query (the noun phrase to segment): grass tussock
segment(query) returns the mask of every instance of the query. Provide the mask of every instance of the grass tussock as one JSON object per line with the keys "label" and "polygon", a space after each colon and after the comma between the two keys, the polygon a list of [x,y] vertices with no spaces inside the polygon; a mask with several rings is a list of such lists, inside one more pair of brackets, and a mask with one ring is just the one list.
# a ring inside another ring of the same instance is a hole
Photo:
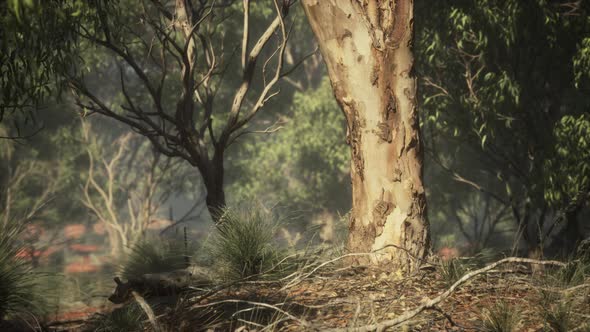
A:
{"label": "grass tussock", "polygon": [[19,242],[19,237],[22,233],[23,227],[18,225],[9,224],[5,226],[0,226],[0,320],[10,318],[10,319],[17,318],[28,319],[42,314],[47,311],[47,304],[44,297],[39,292],[38,282],[43,276],[33,271],[29,263],[17,257],[23,249]]}
{"label": "grass tussock", "polygon": [[520,314],[517,310],[506,303],[501,301],[489,310],[486,310],[483,315],[483,331],[490,332],[511,332],[516,331],[521,319]]}
{"label": "grass tussock", "polygon": [[568,264],[565,267],[558,270],[552,276],[557,286],[567,287],[571,287],[576,286],[582,284],[585,280],[590,271],[590,264],[579,260],[568,262]]}
{"label": "grass tussock", "polygon": [[121,276],[127,280],[140,278],[143,274],[163,273],[186,268],[190,261],[189,248],[185,248],[185,241],[177,241],[160,239],[157,241],[144,239],[132,246],[126,259],[121,268]]}
{"label": "grass tussock", "polygon": [[285,255],[279,248],[276,237],[280,221],[274,214],[257,207],[250,207],[241,209],[227,208],[222,211],[222,216],[213,235],[209,239],[208,247],[211,255],[214,259],[213,267],[222,279],[229,280],[237,280],[245,278],[251,278],[263,274],[267,276],[275,274],[281,270],[277,265]]}
{"label": "grass tussock", "polygon": [[557,302],[549,303],[541,308],[542,316],[546,324],[552,331],[557,332],[566,332],[570,330],[575,327],[574,321],[574,317],[572,307],[569,301],[562,300]]}
{"label": "grass tussock", "polygon": [[468,264],[463,260],[459,258],[454,258],[444,261],[442,261],[438,270],[441,277],[444,282],[449,286],[457,281],[464,275],[469,271]]}
{"label": "grass tussock", "polygon": [[554,270],[550,270],[544,275],[540,281],[543,286],[563,289],[578,286],[584,284],[590,276],[590,260],[585,252],[574,255],[568,259],[566,266]]}
{"label": "grass tussock", "polygon": [[143,331],[146,323],[147,318],[140,306],[135,303],[118,308],[109,313],[104,314],[100,314],[91,319],[84,330],[90,332],[90,331],[99,332],[126,332]]}
{"label": "grass tussock", "polygon": [[498,254],[494,250],[488,249],[483,249],[474,255],[469,257],[458,257],[447,260],[442,260],[437,271],[447,286],[449,286],[453,284],[470,271],[484,266],[490,262],[498,258]]}

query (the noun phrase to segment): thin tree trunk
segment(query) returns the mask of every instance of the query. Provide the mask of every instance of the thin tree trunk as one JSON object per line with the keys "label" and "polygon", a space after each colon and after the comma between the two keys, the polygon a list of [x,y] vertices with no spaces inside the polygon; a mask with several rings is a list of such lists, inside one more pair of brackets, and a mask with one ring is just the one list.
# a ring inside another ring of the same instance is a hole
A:
{"label": "thin tree trunk", "polygon": [[105,227],[105,231],[106,231],[109,242],[110,248],[110,253],[111,257],[115,258],[119,257],[123,249],[122,246],[118,232],[111,227],[106,223],[104,223]]}
{"label": "thin tree trunk", "polygon": [[383,1],[328,0],[303,0],[302,3],[323,55],[336,97],[347,119],[347,142],[351,148],[351,171],[353,199],[348,246],[351,252],[366,252],[378,250],[374,256],[355,258],[360,263],[392,262],[399,267],[410,269],[414,267],[411,256],[422,258],[429,252],[429,227],[426,216],[426,201],[422,178],[423,160],[416,103],[416,80],[414,76],[412,47],[413,33],[413,2],[409,0]]}
{"label": "thin tree trunk", "polygon": [[223,151],[217,151],[212,159],[205,165],[199,169],[203,178],[204,184],[207,191],[206,202],[207,207],[214,222],[217,223],[221,217],[222,209],[225,208],[226,203],[224,189],[224,174],[223,155]]}

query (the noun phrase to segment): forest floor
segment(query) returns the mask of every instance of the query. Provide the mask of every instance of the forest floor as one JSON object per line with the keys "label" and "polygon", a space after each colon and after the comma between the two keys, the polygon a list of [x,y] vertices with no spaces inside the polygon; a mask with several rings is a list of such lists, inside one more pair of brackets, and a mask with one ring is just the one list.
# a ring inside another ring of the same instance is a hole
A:
{"label": "forest floor", "polygon": [[466,267],[450,264],[428,265],[409,276],[404,276],[384,267],[358,267],[329,264],[278,282],[268,281],[250,281],[211,291],[200,291],[164,310],[157,310],[151,323],[144,319],[144,330],[175,331],[265,331],[269,330],[288,331],[324,331],[333,329],[343,331],[506,331],[508,326],[513,331],[590,331],[590,278],[569,266],[558,268],[549,264],[540,272],[532,273],[530,265],[522,262],[510,262],[506,264],[460,271]]}

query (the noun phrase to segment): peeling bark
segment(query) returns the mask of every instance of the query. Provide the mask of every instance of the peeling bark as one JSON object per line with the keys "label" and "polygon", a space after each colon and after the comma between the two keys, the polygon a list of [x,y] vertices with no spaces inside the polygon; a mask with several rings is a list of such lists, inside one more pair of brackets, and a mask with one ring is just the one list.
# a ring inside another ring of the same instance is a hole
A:
{"label": "peeling bark", "polygon": [[[335,96],[347,119],[347,142],[351,148],[351,173],[353,193],[353,204],[348,245],[351,252],[366,252],[380,250],[373,255],[354,258],[359,263],[367,263],[367,259],[373,263],[392,262],[400,268],[411,270],[416,266],[410,262],[410,254],[422,258],[428,253],[430,244],[428,222],[426,218],[426,201],[422,178],[422,153],[418,118],[416,106],[416,81],[414,76],[412,47],[413,31],[413,0],[382,1],[372,0],[303,0],[302,4],[320,47],[333,87]],[[395,249],[402,246],[405,250]]]}

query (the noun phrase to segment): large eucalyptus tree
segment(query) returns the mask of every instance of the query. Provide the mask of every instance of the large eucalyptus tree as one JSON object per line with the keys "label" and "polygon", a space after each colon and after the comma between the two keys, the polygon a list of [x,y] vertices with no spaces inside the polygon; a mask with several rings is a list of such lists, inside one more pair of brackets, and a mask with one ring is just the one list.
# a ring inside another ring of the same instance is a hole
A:
{"label": "large eucalyptus tree", "polygon": [[357,261],[392,262],[402,268],[412,269],[428,252],[430,243],[428,222],[426,216],[426,201],[422,178],[422,151],[416,100],[416,80],[414,75],[413,40],[413,0],[384,1],[368,0],[303,0],[302,4],[318,42],[328,70],[335,96],[347,119],[347,141],[351,149],[352,208],[349,230],[348,249],[354,252],[375,252],[369,256],[358,256]]}

